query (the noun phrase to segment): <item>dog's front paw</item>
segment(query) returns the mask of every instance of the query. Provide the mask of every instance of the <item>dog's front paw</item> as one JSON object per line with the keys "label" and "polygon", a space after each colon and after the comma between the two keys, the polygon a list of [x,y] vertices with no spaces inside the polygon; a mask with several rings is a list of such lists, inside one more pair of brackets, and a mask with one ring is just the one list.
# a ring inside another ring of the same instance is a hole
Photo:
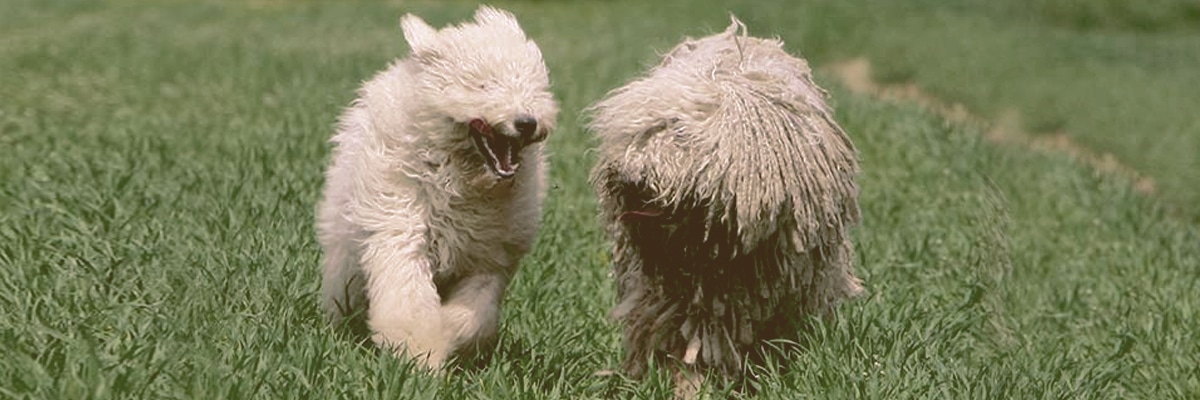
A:
{"label": "dog's front paw", "polygon": [[454,347],[460,347],[487,340],[497,334],[498,326],[498,311],[490,307],[482,310],[459,304],[451,304],[442,307],[443,331]]}
{"label": "dog's front paw", "polygon": [[419,338],[415,336],[410,332],[401,330],[393,331],[382,330],[372,334],[372,340],[380,347],[389,349],[401,357],[406,357],[412,359],[423,367],[433,370],[441,369],[450,354],[450,344],[445,338],[438,336]]}

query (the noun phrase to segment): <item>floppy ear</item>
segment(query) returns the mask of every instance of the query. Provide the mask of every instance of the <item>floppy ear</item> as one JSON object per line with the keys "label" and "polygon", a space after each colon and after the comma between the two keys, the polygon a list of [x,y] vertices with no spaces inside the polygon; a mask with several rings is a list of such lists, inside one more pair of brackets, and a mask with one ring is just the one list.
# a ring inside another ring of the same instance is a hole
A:
{"label": "floppy ear", "polygon": [[404,36],[410,48],[414,53],[422,51],[429,48],[436,35],[436,30],[419,17],[412,14],[407,14],[402,17],[400,22]]}

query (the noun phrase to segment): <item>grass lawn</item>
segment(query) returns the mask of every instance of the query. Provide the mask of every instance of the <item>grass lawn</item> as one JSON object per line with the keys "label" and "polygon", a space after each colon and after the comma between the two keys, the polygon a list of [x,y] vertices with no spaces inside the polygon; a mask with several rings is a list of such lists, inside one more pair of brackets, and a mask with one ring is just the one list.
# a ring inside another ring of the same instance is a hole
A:
{"label": "grass lawn", "polygon": [[[869,0],[812,0],[788,7],[780,0],[773,7],[747,1],[739,13],[754,17],[797,45],[818,63],[866,56],[875,67],[877,80],[912,83],[941,98],[960,103],[992,119],[1015,114],[1026,129],[1036,133],[1060,133],[1101,155],[1108,154],[1153,179],[1158,197],[1165,201],[1175,215],[1200,223],[1200,101],[1200,2],[1193,0],[1055,0],[965,1],[907,0],[881,2]],[[774,11],[791,8],[793,13]]]}
{"label": "grass lawn", "polygon": [[[752,34],[780,36],[819,63],[887,48],[904,56],[883,71],[923,83],[943,82],[920,61],[947,39],[906,18],[925,12],[962,33],[989,19],[949,6],[932,11],[891,6],[862,9],[820,1],[789,9],[749,2],[697,7],[686,1],[504,2],[543,49],[562,108],[559,131],[552,137],[552,184],[539,241],[507,295],[499,346],[487,367],[438,377],[356,341],[324,323],[318,304],[319,254],[311,224],[335,118],[361,82],[405,50],[397,22],[402,12],[415,11],[437,26],[469,17],[476,4],[463,2],[237,2],[0,0],[0,201],[0,398],[80,399],[85,398],[663,398],[671,392],[667,378],[638,382],[594,373],[617,367],[621,354],[618,328],[605,317],[615,298],[587,175],[592,140],[581,128],[579,110],[639,72],[684,35],[702,35],[726,26],[729,7],[746,20]],[[981,137],[984,127],[952,124],[913,105],[894,105],[850,94],[818,76],[831,88],[839,119],[861,149],[864,225],[856,230],[860,272],[871,294],[844,306],[839,321],[816,328],[808,350],[777,358],[756,383],[761,398],[1200,398],[1200,296],[1200,238],[1195,225],[1173,214],[1179,203],[1140,196],[1123,180],[1099,174],[1067,157],[990,144]],[[1140,46],[1143,31],[1107,35],[1044,28],[1099,47],[1163,52],[1192,40],[1186,25],[1163,24],[1179,41]],[[1025,102],[1005,85],[990,95],[970,77],[947,77],[943,89],[987,110]],[[1119,87],[1134,99],[1177,96],[1195,71],[1174,70]],[[1120,148],[1125,131],[1076,129],[1087,124],[1105,125],[1106,113],[1079,114],[1063,107],[1061,126],[1086,143],[1091,134]],[[1197,131],[1131,127],[1129,132],[1164,138],[1160,149],[1146,154],[1146,163],[1178,156]],[[872,25],[891,14],[915,29],[875,44]],[[1196,172],[1162,168],[1163,198],[1174,199],[1167,182]],[[1062,95],[1087,97],[1086,85],[1063,78]],[[1098,72],[1130,68],[1118,58],[1091,61]],[[1181,117],[1146,102],[1134,102],[1133,112]],[[942,69],[988,56],[972,52],[936,65]],[[848,34],[841,54],[839,32],[849,25],[865,30]],[[1026,48],[1035,63],[1043,42]],[[1000,41],[1022,39],[1013,27]],[[1176,58],[1152,58],[1173,67]]]}

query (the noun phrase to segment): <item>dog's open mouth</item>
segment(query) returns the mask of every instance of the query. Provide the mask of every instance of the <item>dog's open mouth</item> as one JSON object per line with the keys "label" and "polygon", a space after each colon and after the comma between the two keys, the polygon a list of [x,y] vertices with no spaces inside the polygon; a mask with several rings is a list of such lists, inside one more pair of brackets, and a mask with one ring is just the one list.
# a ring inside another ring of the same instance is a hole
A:
{"label": "dog's open mouth", "polygon": [[470,135],[476,147],[483,157],[490,170],[502,178],[509,178],[514,176],[520,165],[519,153],[523,146],[521,139],[515,138],[502,134],[496,133],[491,126],[481,119],[473,119],[468,124]]}

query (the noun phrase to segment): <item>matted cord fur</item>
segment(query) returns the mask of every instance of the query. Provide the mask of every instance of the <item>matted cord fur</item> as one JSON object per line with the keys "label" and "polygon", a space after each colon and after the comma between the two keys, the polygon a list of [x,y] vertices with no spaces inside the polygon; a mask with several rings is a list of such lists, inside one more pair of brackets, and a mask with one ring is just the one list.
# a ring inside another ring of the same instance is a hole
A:
{"label": "matted cord fur", "polygon": [[612,254],[620,300],[612,314],[624,325],[625,371],[640,377],[651,358],[660,363],[675,359],[692,369],[738,375],[747,356],[767,339],[795,338],[806,315],[828,315],[839,302],[864,291],[852,271],[853,251],[848,229],[859,222],[856,151],[851,141],[834,120],[824,91],[815,84],[807,62],[787,54],[781,41],[748,37],[741,22],[735,18],[725,32],[696,40],[687,39],[664,56],[660,64],[591,107],[589,128],[599,139],[598,160],[591,177],[608,234],[614,243]]}

